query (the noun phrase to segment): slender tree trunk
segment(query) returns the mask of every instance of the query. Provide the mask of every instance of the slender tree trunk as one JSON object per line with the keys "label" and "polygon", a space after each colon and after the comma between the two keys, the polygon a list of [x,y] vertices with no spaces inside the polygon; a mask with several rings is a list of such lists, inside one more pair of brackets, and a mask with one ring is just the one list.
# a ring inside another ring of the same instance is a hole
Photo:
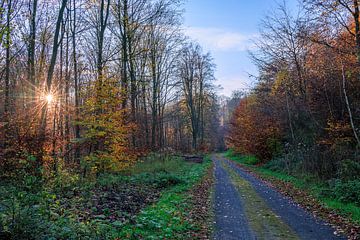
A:
{"label": "slender tree trunk", "polygon": [[[77,32],[76,23],[77,18],[76,13],[76,0],[73,0],[73,13],[72,40],[73,59],[74,83],[74,88],[75,94],[74,92],[75,98],[75,121],[79,121],[79,93],[80,89],[79,89],[78,68],[77,56],[76,47],[77,47],[76,42],[76,30]],[[79,165],[80,163],[80,150],[79,146],[76,146],[75,151],[75,157],[74,155],[75,160]],[[81,135],[80,134],[80,128],[79,124],[75,124],[75,137],[76,139],[80,139]]]}
{"label": "slender tree trunk", "polygon": [[10,116],[10,68],[11,58],[10,60],[11,38],[11,23],[10,25],[11,20],[12,2],[11,0],[8,0],[7,3],[6,25],[5,44],[5,83],[4,116],[4,122],[6,122],[7,126],[5,127],[4,136],[5,141],[4,142],[4,146],[5,150],[10,144],[11,146],[11,141],[12,133],[11,135]]}
{"label": "slender tree trunk", "polygon": [[157,130],[157,126],[158,122],[157,115],[158,110],[157,107],[157,94],[158,84],[157,79],[156,66],[155,49],[152,49],[151,58],[151,62],[152,82],[152,141],[151,142],[152,148],[154,151],[157,146],[156,142]]}
{"label": "slender tree trunk", "polygon": [[[137,89],[135,71],[134,60],[133,55],[132,42],[130,36],[128,39],[128,47],[130,55],[129,61],[130,67],[130,75],[131,97],[130,95],[131,101],[131,121],[136,124],[136,105]],[[135,133],[133,133],[132,136],[132,143],[133,147],[136,147],[136,142]]]}
{"label": "slender tree trunk", "polygon": [[[53,45],[51,59],[49,68],[46,81],[46,92],[49,93],[52,91],[51,86],[52,88],[52,83],[55,66],[58,52],[59,44],[59,38],[61,26],[61,24],[63,20],[64,11],[66,7],[67,3],[67,0],[62,0],[56,24],[55,32],[53,41]],[[43,108],[42,106],[41,121],[40,132],[39,137],[40,135],[40,141],[42,145],[44,144],[46,136],[46,132],[47,112],[47,102],[45,102]],[[38,158],[38,167],[42,165],[43,157],[43,146],[40,146],[40,151]]]}
{"label": "slender tree trunk", "polygon": [[294,144],[296,139],[295,138],[292,122],[292,118],[291,114],[289,101],[288,96],[288,92],[287,89],[285,94],[286,98],[286,105],[288,117],[289,127],[290,127],[291,135],[293,142]]}
{"label": "slender tree trunk", "polygon": [[30,84],[30,95],[33,101],[35,100],[35,93],[37,85],[35,75],[35,55],[36,35],[36,22],[37,8],[38,0],[33,0],[32,4],[32,8],[30,18],[30,27],[28,51],[28,80]]}
{"label": "slender tree trunk", "polygon": [[[65,147],[65,159],[68,163],[69,161],[70,140],[70,113],[69,108],[70,100],[69,102],[70,94],[70,81],[69,60],[69,39],[70,41],[69,34],[69,27],[70,23],[69,21],[66,25],[66,29],[63,29],[66,31],[66,35],[65,60],[65,142],[66,140]],[[69,16],[71,14],[69,8],[68,12]]]}
{"label": "slender tree trunk", "polygon": [[148,115],[147,106],[146,95],[146,91],[145,84],[142,84],[142,90],[143,92],[142,96],[143,100],[144,116],[144,122],[145,128],[146,140],[145,138],[146,147],[149,147],[149,132]]}
{"label": "slender tree trunk", "polygon": [[346,80],[344,64],[342,62],[342,85],[345,101],[349,116],[350,122],[354,136],[355,140],[356,138],[357,146],[360,146],[360,140],[358,135],[356,129],[353,118],[353,116],[350,105],[346,89]]}
{"label": "slender tree trunk", "polygon": [[54,36],[52,52],[49,69],[48,71],[46,85],[46,91],[49,92],[51,91],[53,77],[54,71],[55,66],[58,52],[59,44],[59,37],[61,26],[61,24],[63,20],[64,11],[66,7],[67,3],[67,0],[62,0],[61,6],[59,12],[57,20],[56,25]]}
{"label": "slender tree trunk", "polygon": [[[123,16],[121,16],[121,9],[119,9],[119,16],[120,26],[121,24],[123,30],[122,35],[122,108],[125,109],[127,104],[128,92],[128,75],[127,77],[128,72],[127,68],[128,64],[128,24],[129,19],[128,12],[128,0],[122,0],[124,1],[123,8]],[[121,4],[119,4],[119,8],[120,8]]]}

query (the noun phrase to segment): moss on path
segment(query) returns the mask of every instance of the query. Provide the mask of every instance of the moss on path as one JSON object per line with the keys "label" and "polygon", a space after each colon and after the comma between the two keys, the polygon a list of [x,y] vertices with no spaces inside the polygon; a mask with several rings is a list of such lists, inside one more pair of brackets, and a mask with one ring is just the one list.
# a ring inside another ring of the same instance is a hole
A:
{"label": "moss on path", "polygon": [[253,231],[258,239],[285,239],[292,240],[299,239],[295,232],[285,223],[270,209],[262,198],[258,195],[249,182],[242,178],[229,166],[226,163],[222,162],[223,166],[229,174],[232,182],[238,191],[242,199],[245,212],[247,218],[250,226]]}

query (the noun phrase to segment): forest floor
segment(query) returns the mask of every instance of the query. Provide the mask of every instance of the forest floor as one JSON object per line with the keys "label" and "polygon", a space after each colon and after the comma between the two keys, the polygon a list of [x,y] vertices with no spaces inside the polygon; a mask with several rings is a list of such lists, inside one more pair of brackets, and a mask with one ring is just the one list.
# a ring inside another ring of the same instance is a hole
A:
{"label": "forest floor", "polygon": [[203,163],[191,163],[177,157],[165,157],[157,154],[153,154],[124,172],[103,174],[94,179],[81,178],[77,173],[61,172],[50,180],[42,181],[32,176],[24,175],[23,179],[15,182],[5,182],[0,180],[0,240],[37,239],[96,239],[100,240],[109,239],[209,239],[211,234],[211,191],[213,183],[212,161],[206,157]]}
{"label": "forest floor", "polygon": [[213,156],[215,175],[215,201],[214,199],[215,221],[214,238],[218,239],[315,239],[319,240],[342,239],[347,237],[336,234],[336,230],[327,223],[305,210],[298,204],[293,201],[233,162],[223,157],[223,155],[218,154]]}

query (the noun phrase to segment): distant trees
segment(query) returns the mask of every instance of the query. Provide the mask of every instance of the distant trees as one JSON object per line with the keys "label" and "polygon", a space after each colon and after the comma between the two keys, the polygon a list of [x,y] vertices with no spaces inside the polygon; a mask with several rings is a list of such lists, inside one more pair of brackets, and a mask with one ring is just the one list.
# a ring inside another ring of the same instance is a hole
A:
{"label": "distant trees", "polygon": [[197,149],[199,144],[199,138],[200,140],[200,145],[204,144],[205,122],[204,118],[208,99],[212,89],[211,81],[214,80],[214,65],[212,64],[210,55],[203,55],[200,46],[190,43],[189,45],[182,49],[179,60],[179,78],[181,79],[182,89],[187,112],[189,116],[191,124],[192,144],[193,149]]}
{"label": "distant trees", "polygon": [[[0,6],[0,145],[1,165],[4,171],[20,167],[23,159],[37,159],[34,168],[44,167],[55,170],[60,163],[69,164],[79,164],[85,161],[85,165],[103,169],[113,165],[126,165],[138,155],[151,151],[170,150],[193,151],[216,148],[214,131],[207,131],[207,123],[216,124],[218,122],[217,101],[212,85],[214,67],[210,55],[202,53],[200,47],[188,40],[181,31],[181,1],[159,0],[103,0],[89,1],[61,0],[53,2],[33,0],[20,1],[14,0],[4,0]],[[190,82],[183,70],[189,66],[195,72]],[[101,159],[110,159],[117,164],[101,165]]]}

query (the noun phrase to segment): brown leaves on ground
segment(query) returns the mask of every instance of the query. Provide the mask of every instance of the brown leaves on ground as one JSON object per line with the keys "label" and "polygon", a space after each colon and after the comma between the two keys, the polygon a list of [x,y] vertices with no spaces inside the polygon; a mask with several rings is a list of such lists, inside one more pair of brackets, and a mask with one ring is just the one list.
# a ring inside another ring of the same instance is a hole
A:
{"label": "brown leaves on ground", "polygon": [[253,172],[251,169],[243,165],[236,163],[240,167],[269,186],[277,190],[283,194],[291,199],[300,206],[310,212],[315,216],[323,219],[330,224],[336,229],[335,234],[343,234],[347,235],[349,240],[360,240],[360,226],[351,221],[350,219],[342,216],[334,210],[327,208],[316,199],[308,193],[295,187],[294,185],[288,182],[283,181],[276,179],[273,177],[264,176],[258,173]]}
{"label": "brown leaves on ground", "polygon": [[211,193],[214,180],[213,171],[213,166],[211,165],[206,174],[201,181],[201,182],[196,185],[190,192],[191,203],[191,207],[189,210],[188,221],[199,228],[190,233],[193,239],[200,239],[204,240],[207,239],[211,239],[211,232],[212,234],[211,227],[212,212],[211,199]]}
{"label": "brown leaves on ground", "polygon": [[108,187],[98,187],[90,192],[91,196],[80,194],[70,199],[64,199],[62,206],[70,210],[78,217],[79,221],[98,220],[118,221],[124,223],[132,220],[141,209],[157,201],[160,193],[159,190],[151,189],[148,187],[141,186],[134,184],[131,185],[119,184],[120,185]]}

